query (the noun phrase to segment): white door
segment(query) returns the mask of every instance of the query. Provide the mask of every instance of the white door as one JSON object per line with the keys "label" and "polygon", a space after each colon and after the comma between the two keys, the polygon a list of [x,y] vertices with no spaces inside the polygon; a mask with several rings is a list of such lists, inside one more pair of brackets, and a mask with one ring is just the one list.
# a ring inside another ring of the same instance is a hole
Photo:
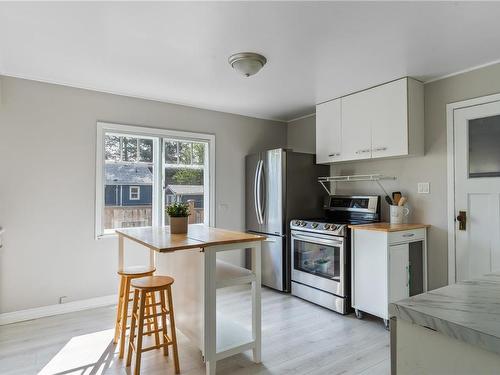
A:
{"label": "white door", "polygon": [[408,112],[407,77],[378,87],[373,90],[373,100],[372,104],[375,112],[372,117],[372,158],[386,157],[404,155],[408,154]]}
{"label": "white door", "polygon": [[409,282],[410,278],[409,271],[409,245],[407,244],[393,245],[389,247],[389,302],[393,302],[410,297],[409,296]]}
{"label": "white door", "polygon": [[[454,110],[453,116],[454,122],[455,198],[455,214],[457,218],[455,228],[455,252],[456,281],[465,280],[479,276],[492,271],[500,271],[500,101],[488,103]],[[460,222],[464,222],[464,227],[460,227]]]}
{"label": "white door", "polygon": [[341,160],[341,99],[336,99],[316,106],[316,159],[317,163],[327,163]]}
{"label": "white door", "polygon": [[342,160],[348,160],[367,159],[371,158],[371,123],[373,116],[372,106],[374,93],[373,89],[347,96],[342,98]]}

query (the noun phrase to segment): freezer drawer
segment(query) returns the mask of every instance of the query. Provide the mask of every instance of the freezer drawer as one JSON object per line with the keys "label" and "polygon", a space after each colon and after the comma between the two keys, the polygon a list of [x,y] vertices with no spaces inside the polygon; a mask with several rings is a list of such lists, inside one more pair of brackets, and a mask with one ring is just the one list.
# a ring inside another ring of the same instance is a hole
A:
{"label": "freezer drawer", "polygon": [[285,289],[283,283],[284,281],[284,238],[279,236],[269,236],[261,243],[262,284],[281,291]]}

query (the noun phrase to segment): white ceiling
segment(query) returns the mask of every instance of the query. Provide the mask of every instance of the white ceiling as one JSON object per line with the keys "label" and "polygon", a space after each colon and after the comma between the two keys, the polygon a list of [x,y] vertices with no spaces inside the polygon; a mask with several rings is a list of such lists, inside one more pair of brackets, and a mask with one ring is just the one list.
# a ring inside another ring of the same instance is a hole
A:
{"label": "white ceiling", "polygon": [[[313,112],[316,103],[407,75],[426,80],[500,59],[500,30],[498,22],[500,3],[450,2],[430,3],[406,2],[368,3],[346,2],[337,3],[293,2],[115,3],[0,3],[0,74],[15,76],[241,114],[263,118],[287,120]],[[254,51],[265,55],[269,62],[260,73],[250,78],[239,76],[227,63],[228,55],[243,51]]]}

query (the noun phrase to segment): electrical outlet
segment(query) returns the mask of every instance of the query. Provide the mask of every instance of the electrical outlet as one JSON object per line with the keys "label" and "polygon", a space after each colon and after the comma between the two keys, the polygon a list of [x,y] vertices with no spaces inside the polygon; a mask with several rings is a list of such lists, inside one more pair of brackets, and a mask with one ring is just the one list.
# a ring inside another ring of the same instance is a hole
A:
{"label": "electrical outlet", "polygon": [[418,183],[418,193],[421,194],[429,194],[430,192],[430,183],[428,182],[422,182]]}
{"label": "electrical outlet", "polygon": [[62,296],[60,297],[59,298],[59,304],[62,304],[67,302],[68,298],[67,296]]}

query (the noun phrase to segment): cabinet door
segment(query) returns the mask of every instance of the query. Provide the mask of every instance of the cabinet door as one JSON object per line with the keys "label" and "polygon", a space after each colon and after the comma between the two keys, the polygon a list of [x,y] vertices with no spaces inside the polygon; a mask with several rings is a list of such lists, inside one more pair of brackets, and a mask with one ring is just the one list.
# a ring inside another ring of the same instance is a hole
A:
{"label": "cabinet door", "polygon": [[372,119],[372,158],[406,155],[408,154],[408,112],[407,77],[375,88],[373,89],[372,102],[374,113]]}
{"label": "cabinet door", "polygon": [[362,92],[350,95],[342,98],[342,160],[348,160],[367,159],[371,158],[371,121],[373,117],[372,111],[373,95],[372,90],[367,90]]}
{"label": "cabinet door", "polygon": [[336,99],[316,106],[316,157],[317,163],[327,163],[341,160],[342,155],[341,144],[341,99]]}
{"label": "cabinet door", "polygon": [[401,244],[399,245],[393,245],[389,247],[389,303],[397,301],[409,297],[409,244]]}

